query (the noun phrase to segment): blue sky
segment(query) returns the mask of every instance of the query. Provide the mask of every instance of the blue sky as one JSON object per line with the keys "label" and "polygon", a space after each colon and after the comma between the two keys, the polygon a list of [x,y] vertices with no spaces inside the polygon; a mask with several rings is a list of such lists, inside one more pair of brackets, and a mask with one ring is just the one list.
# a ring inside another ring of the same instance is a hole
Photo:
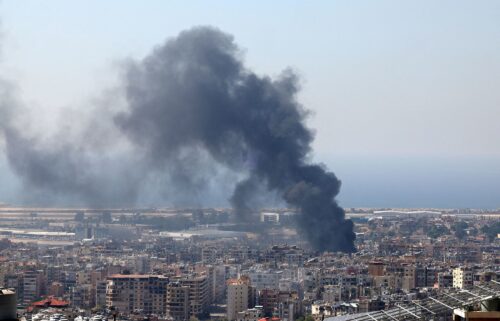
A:
{"label": "blue sky", "polygon": [[[157,45],[184,29],[197,25],[211,25],[231,34],[245,51],[246,65],[262,74],[276,75],[289,66],[302,76],[302,90],[299,98],[313,113],[307,124],[316,131],[314,160],[325,162],[343,180],[344,188],[338,199],[346,206],[500,207],[500,45],[500,1],[246,1],[31,1],[7,1],[0,3],[0,18],[2,22],[2,74],[17,83],[23,99],[35,109],[42,124],[51,124],[51,116],[68,107],[80,107],[116,84],[120,64],[128,58],[141,58]],[[7,196],[12,187],[4,183],[0,188]]]}

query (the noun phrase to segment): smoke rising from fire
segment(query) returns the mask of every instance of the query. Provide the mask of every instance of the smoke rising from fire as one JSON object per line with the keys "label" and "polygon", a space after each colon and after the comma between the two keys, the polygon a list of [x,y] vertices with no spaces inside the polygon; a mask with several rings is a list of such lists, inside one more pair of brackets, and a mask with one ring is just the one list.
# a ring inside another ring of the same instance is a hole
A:
{"label": "smoke rising from fire", "polygon": [[13,169],[27,185],[50,190],[61,195],[67,194],[91,204],[111,205],[133,203],[137,198],[142,188],[159,175],[171,186],[178,184],[188,191],[210,185],[211,175],[221,175],[236,184],[230,201],[242,219],[253,206],[249,203],[264,186],[267,191],[277,193],[290,205],[299,209],[301,213],[297,217],[299,229],[317,250],[355,252],[353,226],[335,200],[340,188],[340,181],[322,166],[308,163],[313,135],[304,123],[307,112],[297,101],[296,96],[299,89],[297,75],[287,69],[277,78],[257,75],[243,65],[241,52],[230,35],[210,27],[197,27],[181,33],[155,49],[141,61],[129,61],[125,66],[123,84],[124,108],[96,108],[84,128],[73,135],[58,132],[47,143],[25,135],[12,118],[12,112],[22,107],[15,99],[2,97],[0,126],[4,137],[6,155]]}

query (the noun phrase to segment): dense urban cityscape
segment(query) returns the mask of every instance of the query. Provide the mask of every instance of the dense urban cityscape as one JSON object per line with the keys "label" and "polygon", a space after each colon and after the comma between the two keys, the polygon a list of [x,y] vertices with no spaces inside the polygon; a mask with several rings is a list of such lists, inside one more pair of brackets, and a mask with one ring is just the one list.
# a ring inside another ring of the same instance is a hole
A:
{"label": "dense urban cityscape", "polygon": [[0,321],[500,321],[500,0],[330,1],[77,0],[25,1],[0,0]]}
{"label": "dense urban cityscape", "polygon": [[[295,209],[264,209],[253,213],[254,224],[239,223],[231,209],[111,209],[107,210],[75,209],[17,208],[0,207],[0,281],[4,288],[0,301],[2,314],[12,313],[11,318],[36,321],[93,320],[203,320],[258,321],[262,319],[277,321],[320,320],[350,316],[361,316],[419,302],[454,289],[466,291],[483,286],[487,295],[494,294],[492,304],[498,307],[500,287],[500,211],[415,209],[347,209],[346,216],[354,221],[357,252],[351,253],[314,251],[296,232]],[[446,316],[458,311],[444,311]]]}

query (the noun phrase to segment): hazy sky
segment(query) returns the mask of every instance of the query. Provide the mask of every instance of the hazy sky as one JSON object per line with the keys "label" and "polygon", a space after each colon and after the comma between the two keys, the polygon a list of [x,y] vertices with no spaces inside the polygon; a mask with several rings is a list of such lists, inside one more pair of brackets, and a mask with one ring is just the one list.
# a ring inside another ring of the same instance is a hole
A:
{"label": "hazy sky", "polygon": [[[24,100],[39,110],[43,121],[50,119],[52,112],[61,108],[82,106],[115,83],[120,63],[129,57],[141,58],[155,46],[184,29],[197,25],[212,25],[235,36],[236,42],[246,50],[245,59],[247,65],[262,74],[277,75],[283,68],[292,67],[301,75],[303,87],[299,98],[313,113],[308,123],[316,132],[315,159],[326,163],[344,181],[344,189],[339,198],[342,204],[348,206],[372,206],[500,207],[500,1],[246,1],[54,1],[29,1],[5,0],[0,5],[0,18],[2,22],[2,74],[16,82]],[[11,188],[3,183],[0,192],[8,193]]]}

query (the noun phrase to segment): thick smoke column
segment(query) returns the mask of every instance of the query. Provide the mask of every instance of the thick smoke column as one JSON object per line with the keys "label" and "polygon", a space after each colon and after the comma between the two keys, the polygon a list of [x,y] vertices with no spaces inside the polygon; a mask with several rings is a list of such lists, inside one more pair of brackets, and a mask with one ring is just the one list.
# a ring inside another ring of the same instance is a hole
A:
{"label": "thick smoke column", "polygon": [[[0,80],[0,133],[8,161],[31,194],[41,193],[40,198],[50,195],[72,204],[80,203],[90,206],[129,206],[137,202],[141,195],[153,190],[164,189],[169,197],[181,195],[191,201],[208,189],[223,189],[222,185],[239,180],[234,189],[231,202],[242,219],[247,217],[253,199],[264,189],[279,194],[288,204],[299,209],[298,225],[304,235],[317,250],[354,252],[354,236],[352,223],[334,200],[340,189],[340,181],[322,166],[308,163],[307,159],[311,151],[312,133],[303,123],[307,113],[296,100],[298,89],[297,76],[287,69],[276,79],[260,76],[244,67],[241,54],[232,37],[213,28],[199,27],[183,32],[177,37],[166,42],[141,61],[126,64],[123,81],[124,106],[116,107],[113,100],[91,107],[84,121],[77,115],[69,116],[51,137],[43,137],[29,130],[29,123],[22,116],[27,108],[19,102],[11,85]],[[225,184],[215,185],[213,178],[222,174]]]}
{"label": "thick smoke column", "polygon": [[296,76],[290,71],[286,71],[277,79],[259,76],[244,67],[241,60],[241,54],[232,37],[213,28],[199,27],[183,32],[176,38],[157,48],[141,62],[129,64],[126,74],[126,97],[129,109],[115,117],[116,122],[123,132],[147,154],[149,162],[155,166],[160,167],[185,149],[204,149],[218,162],[236,170],[248,169],[249,177],[238,184],[231,199],[237,211],[244,212],[247,207],[245,200],[250,198],[258,183],[264,183],[269,190],[278,191],[289,204],[300,209],[298,225],[307,238],[317,250],[355,252],[353,242],[355,238],[352,221],[345,219],[345,213],[334,200],[339,191],[340,183],[333,173],[327,171],[321,166],[307,163],[306,159],[311,149],[312,134],[304,125],[305,112],[296,99],[298,88]]}

